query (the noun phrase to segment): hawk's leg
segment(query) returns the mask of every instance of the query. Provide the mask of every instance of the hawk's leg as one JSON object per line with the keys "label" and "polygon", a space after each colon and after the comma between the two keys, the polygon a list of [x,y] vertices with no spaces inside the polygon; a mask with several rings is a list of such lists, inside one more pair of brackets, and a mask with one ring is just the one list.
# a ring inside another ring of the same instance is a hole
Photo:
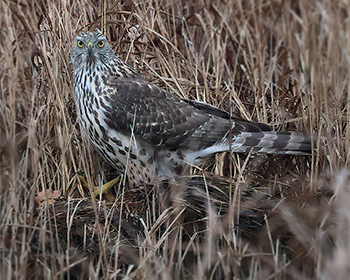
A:
{"label": "hawk's leg", "polygon": [[[114,179],[106,183],[101,187],[97,186],[94,186],[92,191],[93,191],[94,198],[95,197],[99,196],[100,194],[104,196],[106,200],[113,201],[115,200],[115,196],[110,193],[110,189],[116,184],[119,183],[120,179],[120,176],[119,176]],[[89,185],[85,177],[81,175],[78,175],[79,180],[83,188],[89,190]]]}

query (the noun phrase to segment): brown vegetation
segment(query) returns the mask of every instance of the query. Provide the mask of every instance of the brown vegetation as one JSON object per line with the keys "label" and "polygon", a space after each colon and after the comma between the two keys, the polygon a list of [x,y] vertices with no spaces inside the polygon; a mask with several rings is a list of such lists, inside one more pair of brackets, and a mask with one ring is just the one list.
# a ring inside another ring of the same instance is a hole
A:
{"label": "brown vegetation", "polygon": [[[5,0],[0,3],[0,279],[284,279],[348,279],[350,271],[350,199],[348,162],[350,135],[348,105],[350,46],[349,4],[345,1],[277,1],[272,0],[260,1],[180,1],[59,1]],[[193,168],[193,175],[175,184],[162,184],[131,190],[116,186],[116,200],[95,199],[80,184],[77,174],[83,174],[91,185],[99,185],[117,175],[82,139],[76,119],[70,60],[71,45],[77,32],[99,27],[107,36],[116,52],[149,80],[184,98],[195,99],[212,104],[247,119],[271,124],[277,130],[311,131],[317,142],[311,157],[219,154],[202,163],[201,168]]]}

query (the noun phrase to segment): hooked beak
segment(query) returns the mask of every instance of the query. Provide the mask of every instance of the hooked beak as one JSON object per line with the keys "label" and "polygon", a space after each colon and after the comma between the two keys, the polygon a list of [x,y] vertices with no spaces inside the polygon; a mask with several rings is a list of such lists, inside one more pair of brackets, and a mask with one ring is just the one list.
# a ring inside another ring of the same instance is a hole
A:
{"label": "hooked beak", "polygon": [[91,56],[93,51],[93,47],[94,47],[92,43],[93,42],[89,42],[87,46],[88,46],[88,55]]}

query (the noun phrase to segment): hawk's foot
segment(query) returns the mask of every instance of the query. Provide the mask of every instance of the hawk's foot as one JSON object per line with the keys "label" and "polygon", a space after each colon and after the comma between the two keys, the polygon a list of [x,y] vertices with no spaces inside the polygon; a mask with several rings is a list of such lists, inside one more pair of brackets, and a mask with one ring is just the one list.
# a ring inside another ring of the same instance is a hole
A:
{"label": "hawk's foot", "polygon": [[[110,193],[110,189],[116,184],[120,181],[120,176],[119,176],[114,179],[106,183],[101,186],[94,186],[92,191],[93,191],[94,198],[95,197],[99,196],[100,194],[104,196],[106,200],[113,201],[115,200],[115,196],[114,195]],[[81,175],[78,175],[79,180],[83,188],[89,190],[89,185],[85,177]]]}

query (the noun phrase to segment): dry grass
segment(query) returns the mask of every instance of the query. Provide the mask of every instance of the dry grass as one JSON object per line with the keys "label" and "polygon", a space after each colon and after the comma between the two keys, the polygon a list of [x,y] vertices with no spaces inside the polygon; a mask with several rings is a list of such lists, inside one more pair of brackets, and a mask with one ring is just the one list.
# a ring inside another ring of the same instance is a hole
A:
{"label": "dry grass", "polygon": [[[0,279],[7,279],[312,279],[348,279],[350,272],[350,204],[348,160],[350,151],[349,111],[350,5],[345,1],[239,1],[101,1],[6,1],[0,1],[0,183]],[[182,97],[205,101],[245,118],[270,124],[277,129],[312,131],[318,142],[312,157],[250,156],[220,154],[203,163],[204,173],[196,169],[193,177],[187,178],[175,185],[162,185],[134,190],[116,189],[116,202],[96,200],[80,186],[76,174],[81,171],[91,183],[100,184],[116,174],[82,141],[76,120],[69,55],[73,39],[78,31],[99,27],[106,33],[117,53],[151,81]]]}

